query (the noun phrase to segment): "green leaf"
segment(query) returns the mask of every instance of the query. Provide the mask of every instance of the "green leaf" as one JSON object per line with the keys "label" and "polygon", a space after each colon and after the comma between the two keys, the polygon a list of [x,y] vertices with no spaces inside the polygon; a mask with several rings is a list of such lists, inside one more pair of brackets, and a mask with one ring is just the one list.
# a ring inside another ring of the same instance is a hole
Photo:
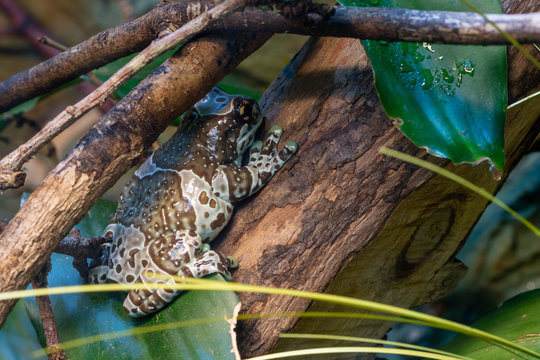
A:
{"label": "green leaf", "polygon": [[[0,359],[5,360],[9,360],[30,359],[32,351],[41,349],[41,345],[27,313],[23,301],[18,301],[12,312],[11,312],[2,328],[0,330]],[[46,359],[46,356],[41,356],[37,359]]]}
{"label": "green leaf", "polygon": [[[536,351],[540,351],[540,308],[538,305],[540,302],[540,289],[523,293],[507,301],[501,306],[487,313],[472,323],[471,326],[480,329],[484,330],[512,341],[530,349]],[[508,351],[501,348],[467,336],[459,334],[447,344],[443,346],[443,350],[470,357],[479,360],[486,359],[491,360],[506,359],[510,358]]]}
{"label": "green leaf", "polygon": [[[456,163],[476,163],[485,159],[501,171],[505,159],[503,134],[507,99],[506,76],[506,46],[480,46],[393,42],[367,40],[362,42],[374,68],[377,89],[382,104],[390,117],[395,119],[402,132],[418,146],[427,148],[430,153],[449,158]],[[458,0],[341,0],[342,4],[352,6],[370,6],[411,8],[422,10],[471,11]],[[502,13],[500,2],[496,0],[475,0],[474,4],[487,13]]]}
{"label": "green leaf", "polygon": [[[127,330],[128,334],[135,334],[141,326],[162,325],[173,322],[209,318],[231,318],[234,306],[239,302],[234,292],[190,291],[184,293],[171,305],[156,315],[140,319],[133,319],[127,316],[122,307],[126,293],[115,293],[71,294],[51,297],[52,304],[62,344],[69,345],[69,341],[97,335],[100,341],[66,349],[66,357],[74,359],[97,359],[101,358],[128,359],[142,358],[155,359],[234,359],[231,349],[231,340],[228,323],[224,321],[209,324],[195,325],[156,332],[105,339],[106,334]],[[99,201],[77,227],[85,237],[94,236],[101,233],[114,213],[117,204],[109,201]],[[50,287],[81,284],[86,283],[71,266],[72,258],[64,255],[52,254],[52,270],[48,278]],[[28,312],[37,328],[41,327],[37,310],[37,305],[33,299],[26,299]],[[217,275],[213,279],[221,279]]]}

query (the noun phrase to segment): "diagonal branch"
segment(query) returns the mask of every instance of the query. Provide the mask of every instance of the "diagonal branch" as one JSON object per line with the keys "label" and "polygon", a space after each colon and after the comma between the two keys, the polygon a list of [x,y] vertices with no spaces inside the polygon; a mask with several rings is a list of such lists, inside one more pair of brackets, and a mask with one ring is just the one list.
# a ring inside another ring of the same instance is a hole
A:
{"label": "diagonal branch", "polygon": [[[120,86],[141,69],[163,53],[185,42],[202,31],[205,27],[219,19],[245,6],[246,0],[227,0],[197,17],[179,29],[152,43],[112,76],[96,90],[76,104],[65,109],[51,121],[39,132],[27,142],[8,155],[0,161],[0,174],[6,174],[13,173],[20,174],[21,167],[26,162],[47,143],[76,120],[101,103]],[[0,182],[0,190],[3,190],[16,187],[14,183]]]}

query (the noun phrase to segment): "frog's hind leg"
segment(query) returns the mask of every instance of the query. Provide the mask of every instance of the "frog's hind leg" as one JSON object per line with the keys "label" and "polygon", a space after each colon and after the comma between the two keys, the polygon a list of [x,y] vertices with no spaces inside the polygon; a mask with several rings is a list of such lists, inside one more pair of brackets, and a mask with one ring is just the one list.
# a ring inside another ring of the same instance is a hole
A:
{"label": "frog's hind leg", "polygon": [[[135,317],[144,316],[158,311],[170,303],[177,297],[181,290],[172,289],[170,286],[176,284],[175,278],[167,280],[163,280],[159,288],[155,290],[144,289],[131,291],[124,302],[124,309],[130,316]],[[181,267],[176,276],[183,278],[189,277],[198,278],[215,273],[221,273],[227,280],[231,280],[231,275],[228,269],[237,267],[237,261],[231,258],[223,256],[220,252],[209,250],[198,255],[195,259]]]}

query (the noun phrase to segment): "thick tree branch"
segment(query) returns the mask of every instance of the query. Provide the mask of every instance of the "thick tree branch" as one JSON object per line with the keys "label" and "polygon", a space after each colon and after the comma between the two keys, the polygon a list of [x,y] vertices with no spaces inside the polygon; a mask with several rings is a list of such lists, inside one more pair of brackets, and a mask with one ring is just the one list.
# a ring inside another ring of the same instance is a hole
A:
{"label": "thick tree branch", "polygon": [[[157,70],[137,86],[94,126],[75,148],[47,177],[8,224],[0,236],[0,292],[25,288],[46,261],[65,233],[84,216],[91,206],[136,160],[166,126],[208,92],[220,79],[234,68],[237,64],[265,42],[269,36],[265,34],[229,34],[225,36],[205,37],[187,44]],[[0,325],[4,322],[14,303],[3,301],[0,305]]]}
{"label": "thick tree branch", "polygon": [[[245,6],[246,0],[227,0],[195,18],[179,29],[152,43],[118,71],[97,89],[76,104],[67,108],[49,122],[33,137],[27,142],[5,157],[0,162],[0,173],[4,178],[6,173],[19,173],[22,165],[26,162],[46,144],[62,131],[93,108],[102,103],[118,88],[141,69],[163,53],[185,42],[202,31],[205,27],[219,19]],[[0,183],[0,190],[13,188],[20,182],[8,183]]]}
{"label": "thick tree branch", "polygon": [[[336,7],[333,15],[327,20],[312,15],[310,25],[302,21],[294,21],[286,18],[279,14],[255,9],[247,9],[213,25],[212,29],[218,31],[241,31],[303,34],[307,35],[349,37],[392,41],[396,40],[472,44],[499,44],[506,43],[504,37],[482,19],[478,14],[453,12],[435,12],[381,8],[360,8]],[[143,49],[154,39],[156,35],[169,28],[178,28],[194,17],[213,6],[212,2],[202,1],[198,2],[178,2],[159,6],[145,15],[129,23],[105,31],[99,34],[46,62],[39,64],[0,83],[0,113],[22,102],[49,91],[66,82],[117,59]],[[512,15],[488,15],[489,19],[522,43],[536,42],[540,41],[540,13]]]}

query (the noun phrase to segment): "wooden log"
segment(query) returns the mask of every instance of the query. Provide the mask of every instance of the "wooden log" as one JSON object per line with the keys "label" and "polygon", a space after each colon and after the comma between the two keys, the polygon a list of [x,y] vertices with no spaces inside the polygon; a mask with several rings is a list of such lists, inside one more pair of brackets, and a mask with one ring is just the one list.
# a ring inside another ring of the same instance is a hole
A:
{"label": "wooden log", "polygon": [[[467,269],[455,257],[466,237],[487,205],[486,200],[453,182],[422,169],[380,155],[377,150],[384,145],[428,160],[462,176],[494,193],[503,183],[493,180],[486,164],[474,167],[469,165],[457,166],[417,148],[394,127],[381,106],[373,85],[373,77],[369,62],[358,40],[334,38],[311,38],[267,91],[260,103],[272,123],[280,123],[285,129],[284,139],[293,139],[299,143],[299,151],[255,198],[239,207],[230,225],[218,240],[220,250],[239,259],[240,265],[233,280],[253,284],[340,294],[406,307],[412,307],[441,298],[456,285]],[[280,318],[256,320],[241,323],[239,339],[243,356],[250,356],[274,350],[299,349],[305,341],[282,340],[276,347],[279,333],[290,329],[296,324],[293,331],[383,337],[392,324],[365,320]],[[540,106],[538,101],[531,101],[509,112],[506,128],[506,163],[503,180],[534,141],[540,127]],[[240,294],[244,312],[352,311],[352,309],[293,298],[256,294]],[[510,65],[512,82],[511,91],[512,100],[522,97],[538,84],[539,71],[526,62],[513,66],[521,56],[511,50]],[[529,3],[528,11],[535,11],[533,0],[517,2],[522,10]]]}

